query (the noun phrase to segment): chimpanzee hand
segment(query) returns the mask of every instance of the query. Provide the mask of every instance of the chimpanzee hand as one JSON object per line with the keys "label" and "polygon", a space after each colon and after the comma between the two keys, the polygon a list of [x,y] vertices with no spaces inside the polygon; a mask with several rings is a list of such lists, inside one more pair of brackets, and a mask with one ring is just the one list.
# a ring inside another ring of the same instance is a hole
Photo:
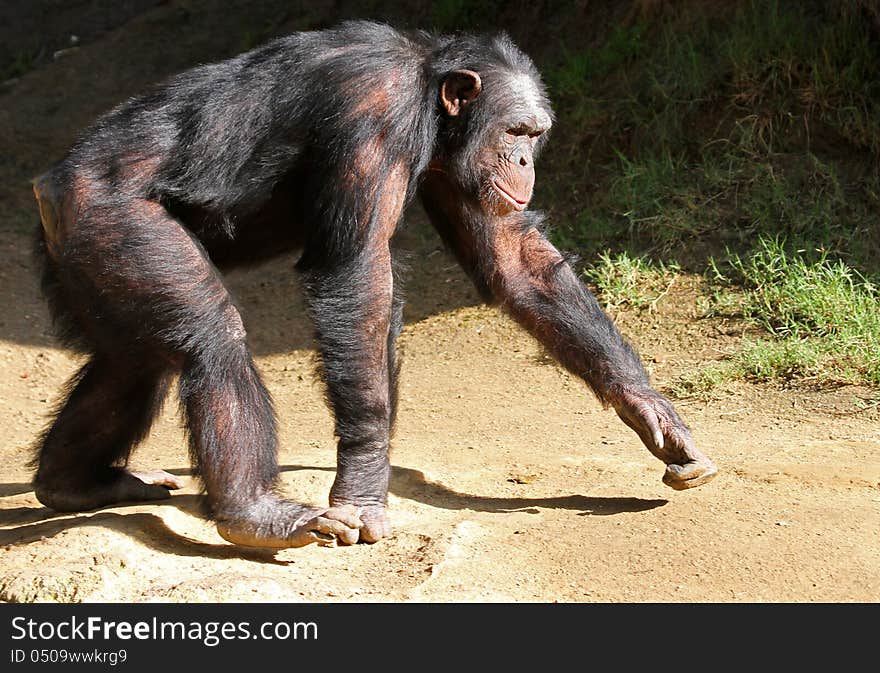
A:
{"label": "chimpanzee hand", "polygon": [[649,388],[625,393],[613,403],[618,416],[637,433],[647,448],[668,466],[662,481],[675,490],[682,490],[706,484],[717,474],[717,467],[694,446],[693,439],[689,429],[677,414],[671,403],[654,390]]}
{"label": "chimpanzee hand", "polygon": [[[365,504],[357,506],[362,524],[359,532],[359,536],[356,542],[368,543],[372,544],[383,538],[388,537],[391,533],[391,525],[387,514],[385,505],[381,504]],[[341,506],[335,500],[331,499],[331,505],[335,507]]]}

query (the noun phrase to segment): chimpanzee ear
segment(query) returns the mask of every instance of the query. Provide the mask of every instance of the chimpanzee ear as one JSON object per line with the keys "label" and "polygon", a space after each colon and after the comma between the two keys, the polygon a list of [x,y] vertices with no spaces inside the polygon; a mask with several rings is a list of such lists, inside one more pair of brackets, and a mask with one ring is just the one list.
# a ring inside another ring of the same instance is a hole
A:
{"label": "chimpanzee ear", "polygon": [[458,116],[464,107],[476,98],[480,94],[482,87],[480,75],[474,71],[462,69],[453,71],[447,74],[441,85],[440,94],[441,102],[449,116]]}

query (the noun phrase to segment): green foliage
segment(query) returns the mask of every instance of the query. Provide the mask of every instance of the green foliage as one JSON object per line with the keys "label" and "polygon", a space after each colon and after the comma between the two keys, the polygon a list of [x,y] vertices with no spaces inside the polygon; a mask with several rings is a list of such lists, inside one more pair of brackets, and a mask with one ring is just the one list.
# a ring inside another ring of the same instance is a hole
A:
{"label": "green foliage", "polygon": [[[785,338],[833,337],[839,346],[863,348],[880,356],[880,296],[877,287],[842,261],[829,259],[826,252],[820,251],[815,261],[808,261],[801,253],[789,254],[779,239],[761,238],[755,251],[746,258],[734,254],[729,260],[733,273],[738,274],[745,289],[744,315],[756,321],[776,337]],[[880,357],[876,359],[880,368]]]}
{"label": "green foliage", "polygon": [[609,34],[605,42],[597,50],[583,51],[573,51],[563,46],[563,56],[560,64],[548,70],[545,79],[548,86],[556,96],[586,99],[592,94],[590,87],[596,79],[609,77],[619,68],[637,58],[645,51],[646,46],[645,39],[646,25],[638,24],[631,27],[616,26]]}
{"label": "green foliage", "polygon": [[629,231],[637,236],[644,236],[647,231],[654,241],[676,240],[685,235],[699,233],[708,221],[703,215],[701,206],[708,198],[698,178],[690,181],[684,179],[693,169],[683,155],[674,155],[667,151],[659,155],[645,154],[637,160],[633,160],[618,152],[619,172],[611,183],[607,196],[607,203],[617,215],[626,220]]}
{"label": "green foliage", "polygon": [[601,299],[607,308],[627,306],[634,308],[652,310],[658,300],[666,295],[679,272],[678,264],[654,262],[642,257],[631,257],[626,251],[613,256],[607,251],[599,255],[599,261],[584,271],[586,278],[597,286]]}
{"label": "green foliage", "polygon": [[880,386],[880,288],[841,260],[830,259],[826,251],[788,251],[781,239],[761,237],[750,255],[729,254],[723,273],[718,264],[713,264],[715,279],[724,289],[717,296],[728,311],[733,307],[747,320],[766,331],[768,337],[748,342],[727,360],[676,384],[678,393],[702,392],[726,379],[743,377],[756,380],[807,379],[822,383],[858,383]]}
{"label": "green foliage", "polygon": [[[759,161],[727,148],[721,151],[709,149],[700,156],[689,159],[685,153],[652,154],[646,151],[635,159],[619,153],[615,176],[607,182],[593,215],[594,219],[611,219],[614,223],[604,228],[663,250],[672,250],[690,241],[701,239],[746,251],[759,234],[785,236],[792,244],[802,247],[822,247],[850,260],[856,266],[871,268],[873,260],[880,259],[880,231],[877,226],[877,203],[875,178],[845,185],[834,162],[824,162],[810,152],[768,156]],[[582,212],[575,220],[579,225],[583,219]],[[860,242],[858,248],[852,245],[853,239]]]}
{"label": "green foliage", "polygon": [[[880,47],[864,17],[841,3],[756,1],[732,4],[727,10],[685,2],[679,11],[666,12],[660,22],[617,28],[596,48],[564,48],[556,65],[544,70],[568,147],[549,158],[550,168],[592,188],[567,206],[572,197],[553,185],[545,192],[554,216],[563,223],[555,238],[590,254],[608,247],[672,252],[683,260],[699,241],[701,249],[733,247],[745,252],[759,233],[784,236],[797,245],[827,248],[859,268],[872,268],[880,258],[880,236],[876,222],[880,149],[880,81],[876,76]],[[854,250],[852,240],[864,242]]]}
{"label": "green foliage", "polygon": [[716,389],[729,380],[739,378],[743,375],[731,361],[724,361],[718,363],[714,363],[690,373],[681,376],[667,384],[666,388],[674,397],[683,398],[697,396],[703,396]]}
{"label": "green foliage", "polygon": [[430,21],[432,27],[442,32],[469,31],[477,30],[492,23],[492,18],[498,14],[505,3],[500,0],[488,0],[478,3],[467,0],[440,0],[433,3]]}

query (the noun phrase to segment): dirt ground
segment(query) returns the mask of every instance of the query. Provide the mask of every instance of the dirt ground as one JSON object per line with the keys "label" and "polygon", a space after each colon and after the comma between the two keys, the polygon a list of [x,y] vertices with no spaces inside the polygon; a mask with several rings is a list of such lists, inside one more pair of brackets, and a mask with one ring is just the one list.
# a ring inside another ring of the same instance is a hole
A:
{"label": "dirt ground", "polygon": [[[23,76],[0,92],[0,361],[0,601],[101,601],[668,602],[875,602],[880,600],[880,419],[875,392],[857,388],[823,390],[733,385],[706,400],[677,400],[701,448],[719,465],[720,475],[705,487],[678,493],[661,484],[662,467],[611,411],[603,410],[583,385],[550,361],[529,337],[494,309],[481,307],[466,280],[414,209],[401,244],[411,252],[407,324],[399,343],[404,361],[390,500],[394,534],[376,545],[260,552],[229,545],[200,514],[198,488],[192,481],[166,502],[116,507],[74,515],[56,515],[38,503],[29,484],[29,448],[78,360],[54,342],[29,257],[29,229],[36,217],[26,180],[59,154],[75,130],[127,88],[174,64],[173,54],[159,66],[130,58],[111,71],[136,72],[135,81],[113,79],[101,53],[136,45],[176,2],[161,6],[125,32],[111,30],[93,43]],[[230,285],[241,303],[253,350],[278,409],[284,490],[298,499],[325,503],[335,463],[331,420],[313,373],[314,355],[290,258],[263,267],[230,275]],[[734,347],[739,326],[696,318],[697,279],[683,277],[650,313],[625,313],[615,317],[642,353],[658,386]],[[171,399],[151,436],[134,455],[133,467],[167,469],[186,478],[189,466],[175,400]]]}

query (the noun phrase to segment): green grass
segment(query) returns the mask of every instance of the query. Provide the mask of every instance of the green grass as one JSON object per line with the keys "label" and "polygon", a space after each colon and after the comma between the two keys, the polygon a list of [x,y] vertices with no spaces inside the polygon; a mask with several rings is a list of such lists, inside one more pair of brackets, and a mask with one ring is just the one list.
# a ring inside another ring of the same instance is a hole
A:
{"label": "green grass", "polygon": [[666,295],[679,274],[679,266],[674,263],[657,263],[641,257],[630,257],[625,251],[613,257],[608,251],[599,255],[599,261],[587,268],[584,272],[585,277],[596,286],[601,300],[606,308],[617,308],[626,307],[653,310],[659,300]]}
{"label": "green grass", "polygon": [[[810,152],[778,154],[756,161],[738,152],[708,150],[700,156],[688,157],[685,153],[643,153],[636,159],[619,154],[615,174],[606,184],[599,210],[584,209],[574,220],[584,233],[572,237],[579,242],[589,241],[597,232],[582,225],[590,219],[604,223],[603,230],[625,236],[631,241],[641,241],[645,250],[671,251],[674,256],[683,257],[678,250],[702,239],[710,248],[729,247],[745,251],[759,234],[785,236],[794,246],[826,248],[864,268],[870,268],[880,257],[877,217],[876,175],[859,183],[842,181],[839,168],[833,160],[824,161]],[[857,247],[851,246],[854,239],[862,244]]]}
{"label": "green grass", "polygon": [[767,334],[764,338],[748,341],[725,361],[711,366],[675,383],[675,393],[686,394],[704,392],[726,380],[740,378],[760,381],[781,380],[811,381],[821,385],[854,383],[880,386],[880,287],[841,261],[830,259],[825,251],[790,251],[780,239],[761,238],[750,255],[729,254],[722,271],[719,264],[713,264],[715,279],[720,288],[713,303],[716,311],[721,313],[734,311]]}

